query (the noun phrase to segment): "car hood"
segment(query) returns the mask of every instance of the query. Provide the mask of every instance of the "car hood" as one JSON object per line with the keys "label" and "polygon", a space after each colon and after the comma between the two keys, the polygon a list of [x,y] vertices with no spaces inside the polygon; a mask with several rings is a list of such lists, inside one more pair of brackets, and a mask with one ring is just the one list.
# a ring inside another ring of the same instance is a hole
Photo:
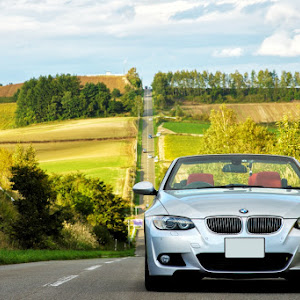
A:
{"label": "car hood", "polygon": [[246,216],[255,215],[270,215],[281,216],[285,218],[296,218],[300,217],[300,190],[290,190],[262,188],[235,188],[233,189],[218,189],[190,190],[160,191],[158,199],[165,209],[170,215],[183,216],[191,218],[204,218],[208,216],[227,215],[246,215],[239,212],[240,209],[244,208],[248,210]]}

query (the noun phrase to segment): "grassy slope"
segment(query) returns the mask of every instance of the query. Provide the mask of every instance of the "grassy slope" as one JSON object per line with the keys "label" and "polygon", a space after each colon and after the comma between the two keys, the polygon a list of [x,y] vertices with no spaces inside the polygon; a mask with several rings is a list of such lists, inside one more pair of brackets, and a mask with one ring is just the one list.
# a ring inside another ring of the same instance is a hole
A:
{"label": "grassy slope", "polygon": [[14,127],[15,123],[15,117],[16,103],[0,103],[0,129],[6,129]]}
{"label": "grassy slope", "polygon": [[134,118],[126,118],[123,117],[119,118],[110,118],[88,119],[80,120],[58,121],[40,124],[36,124],[21,128],[10,130],[0,131],[0,142],[7,141],[21,142],[28,141],[26,142],[35,141],[45,141],[83,139],[110,138],[131,137],[135,137],[136,133],[136,128],[133,123]]}
{"label": "grassy slope", "polygon": [[[37,141],[42,140],[46,143],[34,143],[33,145],[36,150],[37,156],[41,167],[49,173],[57,173],[61,174],[80,171],[90,176],[101,178],[104,182],[113,186],[115,192],[121,195],[125,184],[126,170],[134,165],[134,150],[135,139],[130,138],[118,140],[84,141],[84,138],[96,138],[120,136],[130,137],[137,133],[132,118],[108,118],[106,119],[99,119],[77,120],[57,122],[46,124],[36,125],[10,130],[0,131],[0,140],[19,141]],[[2,147],[13,149],[17,144],[1,144]],[[53,139],[62,140],[59,142],[45,142]],[[80,139],[74,142],[64,141],[69,139]]]}

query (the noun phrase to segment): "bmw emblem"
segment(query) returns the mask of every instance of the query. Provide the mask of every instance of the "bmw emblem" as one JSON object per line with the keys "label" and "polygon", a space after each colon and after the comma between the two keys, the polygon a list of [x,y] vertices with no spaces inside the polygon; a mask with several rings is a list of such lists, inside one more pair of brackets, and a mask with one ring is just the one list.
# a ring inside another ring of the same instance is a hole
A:
{"label": "bmw emblem", "polygon": [[243,208],[239,210],[239,212],[244,214],[248,213],[248,210],[244,208]]}

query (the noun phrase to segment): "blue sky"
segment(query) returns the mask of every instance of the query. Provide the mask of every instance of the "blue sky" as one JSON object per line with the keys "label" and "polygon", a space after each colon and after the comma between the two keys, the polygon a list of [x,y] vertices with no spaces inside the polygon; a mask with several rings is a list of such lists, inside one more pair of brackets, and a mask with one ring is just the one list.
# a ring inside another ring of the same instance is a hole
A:
{"label": "blue sky", "polygon": [[0,0],[0,83],[5,84],[22,82],[41,75],[68,73],[75,75],[102,74],[108,71],[119,75],[134,65],[146,85],[151,84],[154,74],[159,71],[173,71],[185,69],[231,72],[237,70],[243,72],[268,68],[272,70],[300,71],[300,0],[182,0],[177,1],[167,0],[154,1],[138,0],[92,0]]}

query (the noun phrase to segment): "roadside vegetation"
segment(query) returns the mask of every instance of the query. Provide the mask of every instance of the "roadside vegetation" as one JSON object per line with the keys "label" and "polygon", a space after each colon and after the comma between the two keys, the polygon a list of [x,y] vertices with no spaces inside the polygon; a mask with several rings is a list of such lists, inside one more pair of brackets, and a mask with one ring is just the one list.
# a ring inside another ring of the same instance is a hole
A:
{"label": "roadside vegetation", "polygon": [[[66,259],[92,257],[132,255],[134,250],[128,246],[128,218],[130,214],[131,193],[130,188],[134,182],[136,165],[134,151],[138,125],[132,116],[143,113],[141,81],[133,67],[127,74],[127,87],[123,95],[116,89],[111,92],[102,84],[90,84],[78,89],[78,79],[68,75],[42,77],[31,80],[23,84],[17,96],[16,125],[21,126],[36,123],[29,126],[0,131],[0,198],[0,248],[4,251],[0,252],[0,263],[10,263],[52,259]],[[120,115],[115,109],[122,106],[124,110],[120,113],[124,117],[112,118],[106,117]],[[77,105],[80,99],[80,105],[88,104],[85,111]],[[82,98],[83,93],[90,96],[89,100]],[[28,251],[25,257],[23,250]],[[29,146],[23,147],[22,142]]]}
{"label": "roadside vegetation", "polygon": [[136,249],[132,248],[128,250],[117,251],[97,250],[84,251],[76,250],[12,250],[0,249],[0,264],[4,265],[7,264],[14,264],[32,262],[42,261],[57,260],[69,260],[80,259],[103,258],[109,258],[130,256],[134,256],[134,250]]}
{"label": "roadside vegetation", "polygon": [[12,249],[90,250],[100,250],[113,249],[117,239],[123,249],[127,240],[127,225],[125,220],[129,212],[129,201],[113,194],[112,187],[97,178],[89,178],[80,173],[61,176],[57,175],[48,176],[40,167],[36,159],[34,148],[30,147],[26,148],[18,147],[13,153],[7,150],[1,149],[1,179],[0,183],[3,189],[0,193],[0,226],[1,231],[0,238],[1,248]]}

